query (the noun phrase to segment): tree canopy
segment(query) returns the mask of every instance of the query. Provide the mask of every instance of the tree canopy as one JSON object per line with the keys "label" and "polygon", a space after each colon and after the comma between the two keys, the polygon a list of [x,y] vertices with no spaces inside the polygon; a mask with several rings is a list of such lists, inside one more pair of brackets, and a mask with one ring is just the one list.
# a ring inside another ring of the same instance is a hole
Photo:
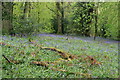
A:
{"label": "tree canopy", "polygon": [[3,34],[9,33],[10,34],[22,34],[43,33],[47,33],[66,34],[73,34],[85,36],[92,36],[97,37],[97,36],[119,40],[118,30],[119,32],[118,23],[118,3],[116,2],[2,2],[3,11],[2,12],[3,30]]}

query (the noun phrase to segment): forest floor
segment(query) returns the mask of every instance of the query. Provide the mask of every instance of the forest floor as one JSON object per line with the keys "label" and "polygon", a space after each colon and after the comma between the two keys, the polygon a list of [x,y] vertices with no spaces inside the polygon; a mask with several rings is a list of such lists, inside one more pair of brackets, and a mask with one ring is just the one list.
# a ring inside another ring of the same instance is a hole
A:
{"label": "forest floor", "polygon": [[[36,36],[26,37],[20,37],[2,36],[2,40],[0,41],[2,48],[2,53],[5,57],[4,57],[2,57],[2,77],[5,78],[117,78],[118,76],[118,41],[111,40],[97,37],[95,41],[94,42],[93,38],[87,37],[67,36],[63,35],[47,34],[40,34]],[[8,61],[4,58],[6,57],[7,58],[10,60]]]}
{"label": "forest floor", "polygon": [[77,39],[87,41],[89,42],[90,41],[97,41],[105,43],[116,43],[120,42],[120,41],[112,40],[113,39],[108,39],[100,37],[96,37],[96,39],[94,40],[94,37],[86,37],[80,36],[76,36],[72,35],[74,36],[66,35],[61,35],[53,34],[49,34],[45,33],[47,34],[43,33],[45,34],[38,34],[39,36],[43,36],[56,37],[62,37],[72,39]]}

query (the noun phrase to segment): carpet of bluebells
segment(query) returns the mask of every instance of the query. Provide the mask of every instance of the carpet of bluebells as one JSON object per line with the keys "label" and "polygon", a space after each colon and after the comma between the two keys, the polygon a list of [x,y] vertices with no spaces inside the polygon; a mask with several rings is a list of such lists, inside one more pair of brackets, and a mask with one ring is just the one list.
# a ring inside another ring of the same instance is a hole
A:
{"label": "carpet of bluebells", "polygon": [[[56,54],[56,52],[48,50],[42,50],[38,47],[36,47],[32,44],[29,42],[29,38],[30,38],[38,44],[39,44],[45,47],[54,47],[58,49],[62,50],[71,54],[78,55],[88,55],[92,56],[98,61],[102,63],[101,65],[87,66],[83,64],[85,63],[80,62],[78,63],[76,59],[74,60],[69,61],[69,63],[77,64],[79,64],[74,66],[62,65],[68,63],[62,62],[55,66],[58,67],[60,67],[66,70],[75,72],[88,73],[92,75],[92,78],[117,78],[118,76],[118,42],[116,41],[100,38],[96,38],[95,42],[93,39],[94,38],[84,37],[70,36],[64,35],[46,34],[38,34],[40,35],[35,35],[27,37],[13,37],[5,35],[2,36],[2,40],[0,42],[4,42],[4,43],[19,47],[19,49],[17,49],[13,47],[7,47],[3,45],[1,45],[2,49],[2,54],[6,55],[9,59],[16,60],[24,61],[24,63],[18,64],[9,64],[2,56],[2,77],[5,78],[64,78],[66,77],[66,73],[65,72],[55,71],[52,70],[48,68],[48,69],[42,66],[37,66],[29,63],[29,62],[38,60],[39,61],[54,61],[59,59],[60,57],[60,56]],[[67,78],[84,78],[84,76],[72,74],[70,75],[68,75]],[[36,53],[37,56],[34,57],[29,54],[32,52]],[[24,50],[25,54],[21,54]]]}

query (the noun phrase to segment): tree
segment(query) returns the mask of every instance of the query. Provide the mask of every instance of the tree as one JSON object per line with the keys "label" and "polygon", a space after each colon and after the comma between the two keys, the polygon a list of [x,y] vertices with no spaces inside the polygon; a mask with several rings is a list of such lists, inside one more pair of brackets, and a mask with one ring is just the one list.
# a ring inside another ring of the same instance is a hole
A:
{"label": "tree", "polygon": [[11,36],[13,33],[13,25],[12,21],[13,17],[13,2],[2,2],[2,18],[3,28],[3,32],[6,32],[10,34]]}
{"label": "tree", "polygon": [[97,33],[98,21],[98,7],[99,3],[97,3],[99,2],[95,3],[95,30],[94,41],[96,39]]}
{"label": "tree", "polygon": [[69,7],[70,3],[69,2],[69,6],[68,4],[64,5],[64,2],[55,2],[55,10],[52,9],[47,6],[46,7],[53,12],[54,12],[55,16],[54,14],[52,21],[53,27],[55,29],[55,33],[60,34],[64,34],[65,32],[65,28],[64,30],[65,26],[65,22],[66,20],[64,16],[65,16],[65,12],[64,14],[66,8]]}
{"label": "tree", "polygon": [[64,30],[64,26],[65,28],[64,23],[65,25],[64,20],[65,22],[64,13],[64,2],[61,2],[62,7],[61,10],[61,21],[62,31],[63,35],[65,33]]}
{"label": "tree", "polygon": [[118,25],[118,13],[119,9],[118,11],[119,7],[118,9],[118,3],[116,2],[112,2],[106,3],[108,2],[100,3],[99,1],[99,4],[97,3],[99,7],[98,8],[98,19],[97,23],[98,21],[97,25],[98,23],[97,28],[97,36],[108,38],[114,39],[117,40],[119,39],[117,37],[119,32],[117,31],[119,30]]}
{"label": "tree", "polygon": [[77,2],[75,5],[76,9],[75,7],[75,11],[73,15],[74,15],[73,18],[73,22],[75,30],[76,33],[81,35],[84,36],[90,36],[90,25],[92,21],[93,15],[92,16],[93,12],[93,8],[94,4],[87,2]]}
{"label": "tree", "polygon": [[[31,34],[32,32],[33,31],[34,31],[32,26],[33,24],[32,20],[30,20],[30,15],[31,17],[30,13],[31,9],[31,3],[30,2],[26,2],[22,4],[24,4],[23,14],[22,19],[22,21],[20,22],[22,26],[24,26],[20,32],[25,35],[27,32],[27,34]],[[23,31],[23,29],[24,29],[24,30]]]}
{"label": "tree", "polygon": [[61,10],[60,6],[60,2],[56,2],[56,7],[57,11],[56,15],[57,13],[57,22],[58,26],[56,27],[58,27],[57,34],[62,34],[62,28],[61,24],[62,26],[61,21],[61,12],[60,8]]}
{"label": "tree", "polygon": [[25,4],[23,14],[23,19],[26,19],[31,16],[29,14],[30,12],[30,2],[25,2]]}

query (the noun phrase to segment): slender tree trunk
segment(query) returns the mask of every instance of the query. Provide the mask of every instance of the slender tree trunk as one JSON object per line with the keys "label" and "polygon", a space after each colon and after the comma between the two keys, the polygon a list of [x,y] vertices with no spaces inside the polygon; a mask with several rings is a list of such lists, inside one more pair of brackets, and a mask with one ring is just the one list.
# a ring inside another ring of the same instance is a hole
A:
{"label": "slender tree trunk", "polygon": [[39,25],[40,21],[40,17],[39,19],[40,12],[38,12],[38,21],[37,21]]}
{"label": "slender tree trunk", "polygon": [[[40,22],[40,13],[41,11],[36,12],[38,13],[37,17],[38,15],[37,20],[38,25]],[[42,4],[38,2],[37,5],[41,5]],[[38,8],[39,8],[39,7],[38,6]]]}
{"label": "slender tree trunk", "polygon": [[13,20],[12,22],[13,18],[13,3],[11,1],[10,7],[11,5],[10,10],[10,24],[11,22],[10,27],[10,31],[9,29],[10,34],[13,34]]}
{"label": "slender tree trunk", "polygon": [[[29,26],[29,23],[27,23],[28,19],[30,16],[30,2],[25,2],[23,3],[24,5],[23,9],[24,7],[23,12],[23,14],[21,18],[22,19],[23,19],[22,23],[20,24],[24,24],[26,22]],[[23,37],[21,36],[26,35],[26,31],[24,30],[22,30],[21,33],[22,34],[19,36]],[[28,32],[27,34],[29,34]],[[28,31],[28,30],[27,29],[27,31]]]}
{"label": "slender tree trunk", "polygon": [[62,6],[61,15],[61,25],[62,23],[61,27],[62,25],[62,32],[64,35],[64,2],[61,2]]}
{"label": "slender tree trunk", "polygon": [[[0,35],[2,35],[2,14],[0,14],[0,33],[1,31]],[[0,2],[0,13],[2,13],[2,2]],[[2,52],[2,51],[1,50],[1,52]]]}
{"label": "slender tree trunk", "polygon": [[61,12],[60,7],[60,2],[56,2],[57,14],[57,19],[58,27],[57,34],[62,34],[62,28],[61,21],[61,17],[60,10]]}
{"label": "slender tree trunk", "polygon": [[[120,41],[120,30],[119,25],[120,27],[120,21],[119,23],[120,19],[120,14],[119,16],[120,12],[120,2],[119,0],[118,7],[118,33],[117,40]],[[118,47],[120,47],[120,43],[119,42]],[[120,67],[119,70],[120,72]]]}
{"label": "slender tree trunk", "polygon": [[96,8],[95,11],[95,15],[96,13],[95,18],[95,30],[94,41],[96,39],[97,33],[98,21],[98,4],[100,3],[95,3]]}
{"label": "slender tree trunk", "polygon": [[2,17],[3,29],[6,29],[6,33],[7,31],[11,36],[13,33],[13,25],[12,21],[13,17],[13,2],[2,2],[2,11],[3,9],[2,13]]}
{"label": "slender tree trunk", "polygon": [[27,19],[30,15],[29,16],[30,8],[29,10],[30,6],[30,2],[25,2],[24,11],[23,12],[24,16],[23,14],[23,19]]}
{"label": "slender tree trunk", "polygon": [[32,6],[32,3],[30,1],[28,5],[29,6],[28,11],[28,17],[32,16],[30,14]]}

